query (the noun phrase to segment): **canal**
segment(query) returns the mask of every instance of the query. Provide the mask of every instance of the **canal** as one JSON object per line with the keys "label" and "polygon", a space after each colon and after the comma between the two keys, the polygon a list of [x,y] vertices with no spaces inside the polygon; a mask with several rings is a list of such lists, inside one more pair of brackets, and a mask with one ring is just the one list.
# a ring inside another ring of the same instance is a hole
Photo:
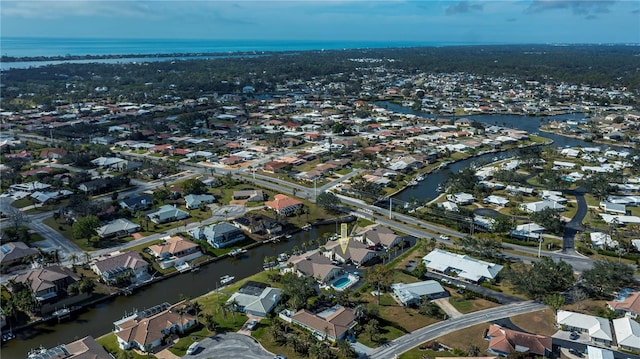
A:
{"label": "canal", "polygon": [[[446,181],[451,173],[455,173],[473,164],[479,165],[491,162],[495,159],[501,159],[514,156],[513,150],[495,153],[490,153],[456,162],[443,169],[424,176],[424,180],[420,182],[415,186],[409,187],[394,196],[394,199],[406,202],[431,200],[436,198],[439,194],[437,190],[438,186]],[[575,113],[562,115],[539,117],[512,115],[481,115],[461,116],[489,125],[494,125],[524,130],[531,134],[538,133],[541,121],[561,121],[569,119],[584,119],[586,114]],[[539,136],[553,140],[552,146],[561,147],[614,147],[596,143],[583,141],[584,140],[559,135],[551,133],[541,132]],[[412,114],[422,117],[432,118],[436,116],[386,101],[376,102],[376,104],[397,113]]]}
{"label": "canal", "polygon": [[125,313],[130,313],[135,309],[142,310],[164,302],[174,303],[178,301],[181,295],[191,298],[197,297],[216,289],[220,277],[227,274],[236,276],[236,280],[248,277],[263,270],[264,256],[277,256],[280,252],[291,251],[294,246],[302,247],[302,243],[322,237],[324,233],[336,231],[336,225],[325,225],[296,233],[287,241],[266,244],[250,250],[241,258],[226,258],[201,267],[200,271],[194,273],[190,272],[178,275],[137,290],[130,296],[120,296],[98,304],[73,315],[71,319],[65,322],[39,325],[31,329],[20,331],[15,339],[2,344],[1,357],[9,359],[20,359],[25,358],[30,350],[41,346],[49,348],[76,340],[88,335],[96,338],[110,332],[113,328],[113,322],[122,318]]}

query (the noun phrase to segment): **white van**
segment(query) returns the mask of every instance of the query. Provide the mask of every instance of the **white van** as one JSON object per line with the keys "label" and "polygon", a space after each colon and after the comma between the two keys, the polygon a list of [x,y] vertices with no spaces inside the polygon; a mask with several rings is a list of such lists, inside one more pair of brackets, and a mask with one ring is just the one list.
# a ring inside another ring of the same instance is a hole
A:
{"label": "white van", "polygon": [[189,347],[186,352],[186,354],[191,355],[195,353],[198,350],[199,346],[199,342],[193,342]]}

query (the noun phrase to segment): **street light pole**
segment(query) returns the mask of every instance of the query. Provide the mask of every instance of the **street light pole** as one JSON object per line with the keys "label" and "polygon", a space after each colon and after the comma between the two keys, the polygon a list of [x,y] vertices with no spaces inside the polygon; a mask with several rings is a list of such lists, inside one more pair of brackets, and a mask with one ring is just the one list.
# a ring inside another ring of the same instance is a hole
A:
{"label": "street light pole", "polygon": [[541,254],[541,245],[543,241],[542,238],[539,238],[539,242],[538,251],[537,257],[540,258]]}
{"label": "street light pole", "polygon": [[392,219],[392,197],[389,197],[389,219]]}

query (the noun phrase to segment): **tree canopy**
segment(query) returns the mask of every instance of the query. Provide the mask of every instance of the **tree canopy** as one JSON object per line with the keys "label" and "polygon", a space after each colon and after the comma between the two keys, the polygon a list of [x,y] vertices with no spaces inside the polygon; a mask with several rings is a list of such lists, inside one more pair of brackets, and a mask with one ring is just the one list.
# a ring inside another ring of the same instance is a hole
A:
{"label": "tree canopy", "polygon": [[608,260],[596,260],[592,268],[583,272],[580,278],[582,286],[586,289],[590,296],[600,298],[611,297],[614,293],[622,288],[636,283],[633,276],[634,272],[633,268],[627,264]]}
{"label": "tree canopy", "polygon": [[506,272],[506,278],[511,284],[517,292],[524,294],[528,297],[534,299],[541,299],[553,293],[565,291],[575,283],[572,266],[566,262],[562,260],[555,262],[549,257],[544,257],[540,260],[535,262],[530,266],[522,263],[513,264]]}
{"label": "tree canopy", "polygon": [[99,227],[100,223],[97,217],[93,215],[88,215],[90,216],[83,217],[77,220],[72,226],[72,236],[77,239],[88,239],[92,236],[96,234],[96,229]]}

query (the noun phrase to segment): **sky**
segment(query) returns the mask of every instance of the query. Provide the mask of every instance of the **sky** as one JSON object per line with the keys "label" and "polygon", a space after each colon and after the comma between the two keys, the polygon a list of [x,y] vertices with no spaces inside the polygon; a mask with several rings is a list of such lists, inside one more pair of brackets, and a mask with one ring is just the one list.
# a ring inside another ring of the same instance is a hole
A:
{"label": "sky", "polygon": [[483,44],[502,43],[640,43],[640,0],[506,0],[492,1],[478,0],[456,1],[424,0],[331,0],[320,1],[300,0],[282,1],[260,0],[171,1],[159,0],[113,0],[107,1],[85,0],[58,1],[52,0],[35,1],[31,0],[8,1],[2,0],[0,4],[0,37],[15,37],[182,39],[273,40],[406,42]]}

